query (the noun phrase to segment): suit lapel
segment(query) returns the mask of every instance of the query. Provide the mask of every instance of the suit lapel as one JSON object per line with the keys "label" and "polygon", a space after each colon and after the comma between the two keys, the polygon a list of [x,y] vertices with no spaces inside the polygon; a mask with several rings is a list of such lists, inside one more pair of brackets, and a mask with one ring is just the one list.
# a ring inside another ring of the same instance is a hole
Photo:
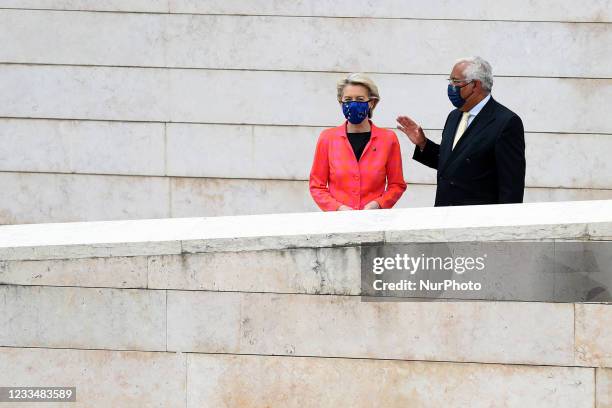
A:
{"label": "suit lapel", "polygon": [[353,150],[348,139],[347,130],[347,121],[336,129],[338,130],[337,134],[340,139],[344,150],[343,156],[352,158],[353,165],[357,165],[358,167],[358,162],[356,158]]}
{"label": "suit lapel", "polygon": [[452,150],[453,139],[457,129],[461,116],[461,111],[457,109],[452,112],[448,120],[448,126],[443,129],[443,131],[440,148],[439,162],[439,166],[438,166],[440,170],[445,167],[445,163],[449,160]]}
{"label": "suit lapel", "polygon": [[453,126],[454,130],[450,138],[451,140],[448,147],[448,159],[444,162],[442,170],[446,168],[472,144],[478,141],[483,131],[495,118],[494,112],[496,103],[492,97],[473,120],[457,143],[454,149],[452,149],[452,145],[455,133],[458,125]]}

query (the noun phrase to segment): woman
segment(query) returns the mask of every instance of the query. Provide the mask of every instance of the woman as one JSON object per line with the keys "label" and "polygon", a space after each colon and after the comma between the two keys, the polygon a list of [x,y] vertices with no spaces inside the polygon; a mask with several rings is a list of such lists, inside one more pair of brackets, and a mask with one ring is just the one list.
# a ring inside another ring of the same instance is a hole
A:
{"label": "woman", "polygon": [[337,96],[346,120],[342,125],[324,130],[319,137],[310,176],[310,193],[317,204],[323,211],[334,211],[391,208],[407,188],[403,178],[402,163],[399,143],[394,131],[376,127],[369,119],[380,98],[377,87],[371,79],[361,73],[354,73],[339,82],[337,86]]}

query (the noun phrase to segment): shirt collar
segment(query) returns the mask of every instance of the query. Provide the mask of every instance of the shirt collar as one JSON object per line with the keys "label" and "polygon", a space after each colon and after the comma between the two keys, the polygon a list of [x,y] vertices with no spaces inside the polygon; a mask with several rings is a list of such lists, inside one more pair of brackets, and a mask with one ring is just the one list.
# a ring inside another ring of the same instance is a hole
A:
{"label": "shirt collar", "polygon": [[476,105],[469,111],[470,116],[476,116],[483,108],[486,104],[491,98],[491,94],[488,94],[487,96]]}
{"label": "shirt collar", "polygon": [[[337,128],[339,132],[339,135],[348,139],[347,134],[347,127],[348,121],[346,120],[343,125],[342,125]],[[378,129],[373,123],[370,119],[367,120],[369,121],[371,128],[371,139],[378,137]]]}

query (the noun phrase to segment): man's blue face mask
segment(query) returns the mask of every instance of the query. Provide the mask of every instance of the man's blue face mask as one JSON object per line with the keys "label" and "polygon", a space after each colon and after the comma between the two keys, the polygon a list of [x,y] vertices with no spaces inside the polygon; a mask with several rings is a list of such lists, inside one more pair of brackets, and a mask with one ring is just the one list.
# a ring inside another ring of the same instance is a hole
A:
{"label": "man's blue face mask", "polygon": [[358,124],[368,117],[369,109],[369,102],[365,101],[352,101],[348,102],[342,102],[342,110],[345,117],[350,123],[354,124]]}
{"label": "man's blue face mask", "polygon": [[447,90],[448,97],[451,103],[457,108],[461,108],[465,104],[466,100],[461,96],[460,92],[462,88],[470,84],[473,81],[470,81],[462,86],[455,86],[449,83]]}

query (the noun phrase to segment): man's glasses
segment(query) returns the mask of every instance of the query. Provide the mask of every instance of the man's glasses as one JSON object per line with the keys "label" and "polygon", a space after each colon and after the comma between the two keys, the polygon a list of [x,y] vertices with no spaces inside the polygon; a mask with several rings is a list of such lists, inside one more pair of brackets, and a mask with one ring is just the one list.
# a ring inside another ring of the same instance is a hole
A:
{"label": "man's glasses", "polygon": [[[447,78],[448,83],[453,86],[458,86],[461,88],[473,82],[473,80],[460,79],[452,78]],[[464,83],[464,85],[460,86],[458,85],[462,83]]]}

